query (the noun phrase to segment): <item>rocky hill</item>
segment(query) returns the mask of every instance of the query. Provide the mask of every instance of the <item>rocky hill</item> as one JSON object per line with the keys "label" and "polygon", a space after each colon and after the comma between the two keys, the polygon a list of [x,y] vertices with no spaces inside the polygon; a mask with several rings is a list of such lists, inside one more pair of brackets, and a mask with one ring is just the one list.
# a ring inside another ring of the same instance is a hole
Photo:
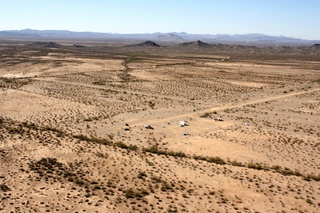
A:
{"label": "rocky hill", "polygon": [[141,43],[129,45],[124,46],[125,48],[129,48],[128,47],[132,49],[133,48],[147,48],[160,47],[160,45],[150,40],[146,41]]}
{"label": "rocky hill", "polygon": [[54,42],[34,42],[26,45],[30,47],[43,48],[59,48],[63,46],[59,44]]}

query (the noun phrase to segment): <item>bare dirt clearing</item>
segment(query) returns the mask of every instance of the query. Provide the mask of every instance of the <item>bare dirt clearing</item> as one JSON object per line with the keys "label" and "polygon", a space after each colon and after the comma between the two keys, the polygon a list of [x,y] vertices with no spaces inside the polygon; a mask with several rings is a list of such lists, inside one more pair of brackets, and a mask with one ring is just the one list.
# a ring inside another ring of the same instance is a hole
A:
{"label": "bare dirt clearing", "polygon": [[64,46],[54,44],[53,48],[24,45],[13,43],[1,45],[0,74],[0,212],[95,212],[308,212],[318,212],[320,207],[320,123],[320,65],[318,56],[261,54],[242,54],[235,52],[192,52],[160,47],[156,49],[140,47],[101,48],[93,44],[89,47]]}

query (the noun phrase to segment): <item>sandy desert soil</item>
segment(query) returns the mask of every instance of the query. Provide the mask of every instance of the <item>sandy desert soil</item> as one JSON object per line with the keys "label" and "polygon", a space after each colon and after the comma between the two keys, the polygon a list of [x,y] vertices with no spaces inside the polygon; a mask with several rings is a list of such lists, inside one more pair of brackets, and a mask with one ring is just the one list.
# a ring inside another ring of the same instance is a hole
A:
{"label": "sandy desert soil", "polygon": [[[229,53],[185,52],[162,49],[134,47],[112,48],[76,46],[49,48],[12,42],[0,44],[0,212],[320,212],[320,56],[251,54]],[[188,125],[180,128],[179,121],[186,121]],[[150,125],[152,130],[143,126]]]}

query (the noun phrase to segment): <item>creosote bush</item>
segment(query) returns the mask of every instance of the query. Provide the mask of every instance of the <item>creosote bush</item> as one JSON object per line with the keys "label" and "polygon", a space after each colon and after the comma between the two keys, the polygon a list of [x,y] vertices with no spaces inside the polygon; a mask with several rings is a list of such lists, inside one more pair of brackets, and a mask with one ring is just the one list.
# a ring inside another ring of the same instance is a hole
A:
{"label": "creosote bush", "polygon": [[0,191],[5,192],[11,191],[10,190],[10,189],[7,185],[3,184],[0,184]]}
{"label": "creosote bush", "polygon": [[139,200],[145,196],[149,195],[149,192],[145,189],[138,189],[135,191],[131,188],[128,189],[124,191],[123,190],[124,195],[127,199],[131,199],[135,198]]}

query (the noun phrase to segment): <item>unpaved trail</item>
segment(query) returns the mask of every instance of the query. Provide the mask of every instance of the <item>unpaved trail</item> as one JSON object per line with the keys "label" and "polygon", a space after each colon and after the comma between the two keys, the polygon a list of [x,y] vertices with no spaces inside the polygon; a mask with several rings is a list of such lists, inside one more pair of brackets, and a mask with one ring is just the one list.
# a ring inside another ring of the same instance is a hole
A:
{"label": "unpaved trail", "polygon": [[[255,100],[245,101],[247,102],[237,103],[238,104],[233,103],[222,106],[220,106],[199,110],[195,112],[185,113],[172,116],[163,117],[162,119],[157,118],[147,119],[145,122],[140,119],[130,119],[130,124],[134,126],[139,126],[143,125],[147,123],[152,125],[163,122],[168,122],[176,120],[183,120],[187,117],[189,117],[202,114],[206,112],[221,111],[229,109],[237,108],[253,104],[262,103],[286,98],[314,92],[320,91],[320,87],[316,89],[299,92],[289,93],[281,95],[273,96]],[[144,92],[125,90],[127,89],[120,89],[116,88],[97,85],[90,85],[82,83],[72,82],[66,82],[57,80],[54,78],[40,78],[38,77],[33,79],[47,82],[51,82],[62,83],[68,85],[73,85],[85,87],[89,88],[102,89],[108,89],[120,92],[129,92],[129,93],[142,95],[152,97],[164,98],[173,100],[182,101],[191,101],[185,98],[173,97],[164,95],[150,94]],[[195,101],[195,100],[191,102],[198,103],[205,103],[202,101]]]}
{"label": "unpaved trail", "polygon": [[[182,120],[192,116],[199,115],[207,112],[220,111],[226,110],[229,109],[237,108],[253,104],[262,103],[286,98],[314,92],[319,91],[320,91],[320,88],[315,89],[306,91],[298,92],[287,94],[269,97],[264,98],[256,100],[253,100],[241,103],[235,104],[229,104],[222,106],[214,107],[196,111],[196,112],[181,114],[174,116],[164,117],[166,118],[160,119],[148,119],[147,123],[151,125],[163,122],[167,122],[175,120]],[[146,122],[142,123],[140,119],[135,122],[131,122],[131,124],[136,126],[140,126],[146,123]]]}

